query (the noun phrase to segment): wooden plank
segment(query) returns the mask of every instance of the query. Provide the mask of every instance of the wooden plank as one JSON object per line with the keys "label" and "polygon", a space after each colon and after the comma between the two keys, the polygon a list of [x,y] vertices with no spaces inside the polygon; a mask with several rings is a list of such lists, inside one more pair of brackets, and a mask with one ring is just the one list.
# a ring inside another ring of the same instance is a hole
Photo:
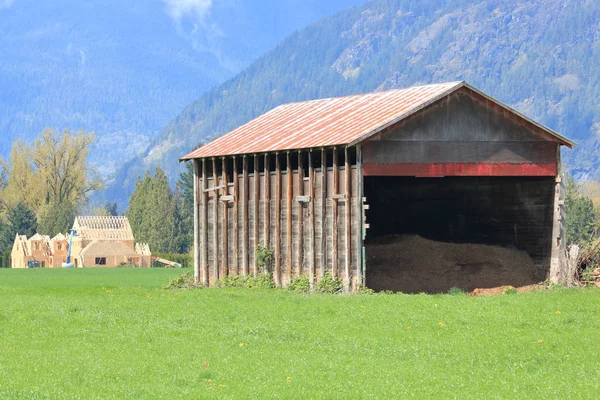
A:
{"label": "wooden plank", "polygon": [[345,213],[345,280],[346,292],[351,291],[351,270],[350,272],[352,246],[351,245],[351,208],[352,204],[351,199],[351,171],[349,157],[348,147],[344,148],[345,156],[345,207],[344,205]]}
{"label": "wooden plank", "polygon": [[[225,185],[217,185],[219,186],[215,186],[208,188],[204,189],[204,192],[208,193],[209,192],[213,191],[217,191],[225,188]],[[213,184],[215,184],[214,182]]]}
{"label": "wooden plank", "polygon": [[[297,229],[298,243],[297,256],[298,274],[299,276],[303,274],[303,213],[304,207],[303,203],[298,203],[298,224]],[[298,196],[302,196],[304,193],[304,169],[302,155],[302,151],[298,151]]]}
{"label": "wooden plank", "polygon": [[265,171],[264,175],[265,181],[265,185],[264,189],[265,193],[264,202],[265,206],[264,211],[264,246],[269,249],[270,245],[270,241],[269,239],[270,233],[270,173],[269,158],[269,154],[265,154],[265,160],[264,165]]}
{"label": "wooden plank", "polygon": [[207,166],[206,159],[202,158],[202,163],[202,215],[201,227],[202,239],[202,281],[203,285],[208,286],[209,284],[208,248],[208,195],[205,190],[207,186],[207,175],[206,170]]}
{"label": "wooden plank", "polygon": [[199,204],[199,194],[200,164],[198,159],[193,159],[194,173],[193,179],[194,215],[194,280],[197,284],[200,280],[200,255],[199,255],[201,246],[200,242],[199,221],[199,211],[200,213]]}
{"label": "wooden plank", "polygon": [[[218,227],[219,221],[218,217],[219,203],[219,190],[214,191],[214,201],[213,208],[214,206],[213,219],[213,235],[214,257],[214,281],[219,279],[220,264],[219,255],[219,248],[218,243],[219,231]],[[216,164],[216,158],[212,158],[213,168],[213,185],[218,185],[218,180]]]}
{"label": "wooden plank", "polygon": [[[222,225],[222,236],[221,234],[222,242],[222,277],[229,275],[229,271],[228,248],[229,244],[228,237],[228,205],[226,202],[222,202],[223,206]],[[228,194],[228,178],[227,171],[226,158],[222,156],[222,182],[225,187],[224,192],[225,196],[229,195]]]}
{"label": "wooden plank", "polygon": [[356,172],[357,176],[356,183],[357,187],[356,202],[356,216],[357,220],[355,233],[356,237],[356,257],[357,261],[356,276],[357,277],[356,282],[357,287],[364,287],[364,279],[363,270],[364,266],[363,251],[363,236],[364,210],[362,201],[364,188],[363,187],[362,164],[362,145],[358,144],[356,147]]}
{"label": "wooden plank", "polygon": [[292,205],[293,187],[293,183],[292,179],[293,177],[291,163],[291,155],[289,151],[286,153],[287,169],[287,186],[286,205],[287,203],[286,212],[286,236],[287,254],[286,279],[291,280],[293,275],[292,266]]}
{"label": "wooden plank", "polygon": [[311,202],[311,196],[309,195],[307,196],[296,196],[296,198],[295,200],[300,203],[307,203]]}
{"label": "wooden plank", "polygon": [[259,156],[260,155],[256,154],[254,156],[254,209],[253,244],[254,276],[255,278],[257,275],[256,254],[257,252],[259,236],[259,214],[260,192],[259,193],[260,185]]}
{"label": "wooden plank", "polygon": [[275,153],[276,157],[276,177],[275,188],[276,190],[275,223],[275,277],[277,286],[281,286],[281,238],[281,203],[282,199],[281,178],[281,173],[280,158],[278,153]]}
{"label": "wooden plank", "polygon": [[242,273],[245,278],[247,276],[249,271],[248,267],[249,227],[248,200],[249,185],[248,164],[247,156],[245,154],[243,157],[243,194],[242,201],[243,223],[243,230],[242,257]]}
{"label": "wooden plank", "polygon": [[233,252],[232,269],[233,275],[239,275],[239,223],[238,204],[240,200],[239,197],[239,174],[237,168],[237,160],[236,156],[233,156],[233,178],[234,182],[233,195],[233,219],[234,217],[233,226]]}
{"label": "wooden plank", "polygon": [[[333,201],[332,204],[332,276],[337,278],[338,274],[338,240],[337,217],[338,205],[337,201]],[[336,147],[334,147],[333,152],[333,195],[334,199],[338,192],[339,188],[338,163],[338,152]]]}
{"label": "wooden plank", "polygon": [[220,201],[223,202],[234,202],[235,200],[235,196],[233,195],[224,195],[220,197]]}
{"label": "wooden plank", "polygon": [[558,169],[556,163],[550,164],[520,164],[498,163],[445,163],[441,164],[421,163],[409,163],[375,164],[365,163],[363,168],[364,176],[403,176],[426,177],[463,176],[556,176]]}
{"label": "wooden plank", "polygon": [[[314,285],[315,275],[315,253],[316,249],[315,242],[315,230],[314,201],[310,201],[308,205],[309,209],[309,237],[310,241],[309,266],[310,283],[311,289]],[[312,149],[309,153],[309,197],[314,199],[314,166],[313,164]]]}
{"label": "wooden plank", "polygon": [[321,270],[321,276],[324,276],[327,266],[327,228],[326,224],[327,218],[326,219],[327,211],[327,153],[325,148],[321,148],[321,215],[321,254],[320,266]]}

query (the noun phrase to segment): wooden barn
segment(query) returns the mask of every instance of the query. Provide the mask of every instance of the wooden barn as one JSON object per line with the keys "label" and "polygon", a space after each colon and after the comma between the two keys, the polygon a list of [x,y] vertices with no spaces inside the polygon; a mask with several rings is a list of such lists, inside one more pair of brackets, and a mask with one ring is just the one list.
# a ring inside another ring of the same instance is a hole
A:
{"label": "wooden barn", "polygon": [[466,289],[498,286],[503,284],[522,285],[560,277],[560,260],[564,250],[560,171],[560,146],[572,147],[574,143],[461,81],[389,91],[287,104],[278,107],[181,158],[195,162],[195,278],[207,286],[226,275],[261,274],[256,265],[257,247],[271,248],[275,255],[271,268],[276,285],[285,286],[296,276],[307,275],[313,283],[327,273],[343,279],[347,291],[366,285],[375,289],[411,292],[443,292],[454,286]]}

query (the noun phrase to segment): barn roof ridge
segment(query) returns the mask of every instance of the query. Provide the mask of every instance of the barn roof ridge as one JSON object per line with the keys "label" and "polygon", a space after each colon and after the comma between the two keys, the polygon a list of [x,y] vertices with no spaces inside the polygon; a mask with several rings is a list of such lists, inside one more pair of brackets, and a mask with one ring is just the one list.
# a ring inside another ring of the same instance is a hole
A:
{"label": "barn roof ridge", "polygon": [[215,157],[284,151],[335,146],[351,146],[366,140],[372,136],[422,110],[462,88],[465,88],[515,115],[554,138],[562,144],[572,148],[576,144],[572,141],[501,102],[473,87],[465,81],[448,82],[375,92],[288,103],[280,105],[222,136],[182,157],[180,161],[198,158]]}

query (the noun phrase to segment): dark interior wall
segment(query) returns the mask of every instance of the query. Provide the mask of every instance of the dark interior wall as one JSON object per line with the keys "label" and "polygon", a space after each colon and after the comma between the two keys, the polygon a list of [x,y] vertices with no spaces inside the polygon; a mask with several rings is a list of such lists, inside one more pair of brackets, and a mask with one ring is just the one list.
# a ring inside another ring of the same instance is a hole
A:
{"label": "dark interior wall", "polygon": [[[366,240],[367,254],[371,243],[377,243],[382,236],[415,234],[431,240],[456,243],[488,244],[514,248],[526,251],[533,261],[537,270],[536,281],[544,280],[549,267],[550,261],[554,191],[554,177],[455,177],[433,178],[393,177],[365,177],[365,194],[370,208],[367,212],[367,221],[370,225]],[[371,265],[367,264],[367,282]]]}

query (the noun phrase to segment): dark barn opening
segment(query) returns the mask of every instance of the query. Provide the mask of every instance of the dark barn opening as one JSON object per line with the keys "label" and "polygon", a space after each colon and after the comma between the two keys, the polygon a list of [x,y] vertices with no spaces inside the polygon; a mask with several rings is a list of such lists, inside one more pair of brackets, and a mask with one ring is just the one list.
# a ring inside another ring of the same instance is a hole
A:
{"label": "dark barn opening", "polygon": [[456,177],[430,178],[365,176],[365,195],[370,206],[366,216],[370,226],[365,242],[367,262],[366,286],[378,290],[389,290],[410,293],[426,292],[431,293],[447,292],[452,286],[469,291],[478,288],[495,287],[503,285],[522,286],[537,283],[546,279],[551,252],[554,188],[554,177]]}

